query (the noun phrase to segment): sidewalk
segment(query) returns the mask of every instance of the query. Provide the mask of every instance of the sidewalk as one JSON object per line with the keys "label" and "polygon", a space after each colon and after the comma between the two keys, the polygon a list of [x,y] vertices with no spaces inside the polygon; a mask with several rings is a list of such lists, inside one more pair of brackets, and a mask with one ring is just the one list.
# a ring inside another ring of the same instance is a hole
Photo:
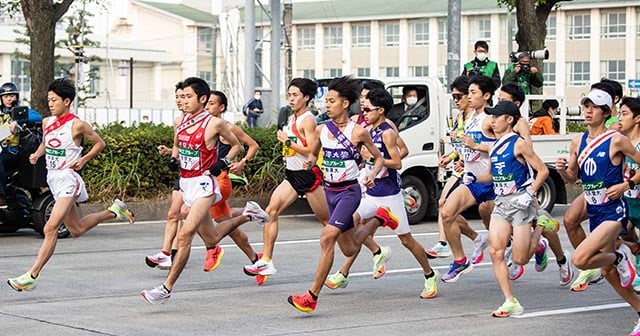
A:
{"label": "sidewalk", "polygon": [[[134,214],[137,221],[142,221],[165,220],[170,206],[170,199],[163,201],[153,201],[131,202],[126,202],[130,209]],[[284,215],[310,213],[312,212],[306,200],[298,198],[288,209],[283,212]],[[247,201],[253,200],[259,203],[263,209],[266,209],[269,199],[265,197],[256,199],[240,198],[233,198],[229,200],[230,207],[244,207]],[[94,203],[84,203],[80,205],[80,211],[82,215],[101,211],[107,208],[110,204]]]}

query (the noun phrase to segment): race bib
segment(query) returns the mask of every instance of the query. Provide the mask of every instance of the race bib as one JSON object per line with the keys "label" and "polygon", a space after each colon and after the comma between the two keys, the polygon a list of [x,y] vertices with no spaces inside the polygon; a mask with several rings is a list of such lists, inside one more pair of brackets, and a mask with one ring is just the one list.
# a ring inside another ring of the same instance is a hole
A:
{"label": "race bib", "polygon": [[344,160],[334,159],[330,159],[324,158],[323,163],[324,172],[325,178],[328,182],[341,182],[346,175],[346,164]]}
{"label": "race bib", "polygon": [[510,195],[516,192],[516,183],[514,177],[512,173],[508,174],[502,175],[496,175],[492,176],[495,194],[501,196]]}
{"label": "race bib", "polygon": [[[365,170],[367,174],[370,174],[373,170],[375,162],[375,161],[372,162],[369,160],[365,162]],[[375,177],[377,179],[379,179],[389,176],[387,168],[383,166],[381,170],[379,172]]]}
{"label": "race bib", "polygon": [[587,203],[591,205],[598,205],[603,204],[607,201],[606,192],[604,181],[600,180],[599,181],[583,182],[584,196]]}
{"label": "race bib", "polygon": [[463,160],[466,162],[475,162],[480,160],[481,156],[481,152],[472,149],[468,147],[464,146],[462,149]]}
{"label": "race bib", "polygon": [[[282,155],[285,157],[290,157],[295,156],[297,152],[293,149],[285,144],[283,144],[282,151]],[[288,139],[293,143],[297,143],[297,137],[293,136],[289,136]]]}
{"label": "race bib", "polygon": [[45,147],[45,155],[46,165],[47,169],[57,169],[61,167],[65,164],[66,155],[66,151],[64,148],[58,149],[49,147]]}
{"label": "race bib", "polygon": [[181,169],[186,170],[193,170],[200,161],[200,149],[191,149],[180,147],[179,150],[179,157]]}

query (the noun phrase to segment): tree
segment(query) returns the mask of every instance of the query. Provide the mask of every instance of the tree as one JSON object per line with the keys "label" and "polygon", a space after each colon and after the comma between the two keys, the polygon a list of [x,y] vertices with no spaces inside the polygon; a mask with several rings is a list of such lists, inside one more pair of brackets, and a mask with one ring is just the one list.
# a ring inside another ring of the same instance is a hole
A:
{"label": "tree", "polygon": [[[527,51],[544,49],[547,30],[546,21],[551,11],[556,7],[559,2],[573,0],[498,0],[498,5],[507,7],[510,10],[516,9],[516,14],[518,30],[516,36],[516,41],[518,44],[518,51]],[[543,71],[543,61],[532,60],[534,65]]]}
{"label": "tree", "polygon": [[21,10],[25,20],[30,43],[30,53],[29,57],[30,61],[31,89],[31,103],[32,107],[44,115],[49,115],[49,111],[47,101],[47,87],[54,77],[55,26],[58,21],[68,10],[74,0],[3,0],[0,4],[0,9],[6,10],[10,13],[15,13]]}

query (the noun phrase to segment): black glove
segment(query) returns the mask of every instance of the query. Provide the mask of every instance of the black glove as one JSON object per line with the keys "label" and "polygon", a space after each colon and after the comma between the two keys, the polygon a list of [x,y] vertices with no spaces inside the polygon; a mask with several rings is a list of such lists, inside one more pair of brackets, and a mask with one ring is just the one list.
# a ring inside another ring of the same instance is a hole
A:
{"label": "black glove", "polygon": [[227,169],[229,165],[230,161],[229,159],[225,158],[219,160],[209,168],[209,172],[214,176],[219,176],[222,171]]}
{"label": "black glove", "polygon": [[180,165],[178,161],[175,157],[171,157],[167,164],[170,170],[173,171],[177,171],[180,169]]}

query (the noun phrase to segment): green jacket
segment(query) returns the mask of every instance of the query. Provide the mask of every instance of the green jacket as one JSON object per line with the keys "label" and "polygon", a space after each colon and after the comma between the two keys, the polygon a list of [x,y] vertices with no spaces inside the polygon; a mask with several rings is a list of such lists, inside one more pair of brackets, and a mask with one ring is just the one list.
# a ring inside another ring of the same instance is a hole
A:
{"label": "green jacket", "polygon": [[529,72],[525,73],[521,71],[518,73],[515,72],[515,65],[511,64],[505,71],[503,79],[503,83],[508,83],[512,82],[517,83],[521,86],[525,94],[531,94],[531,86],[542,87],[543,83],[543,75],[539,70],[536,74]]}
{"label": "green jacket", "polygon": [[475,58],[472,61],[468,62],[464,65],[464,69],[461,75],[464,76],[470,76],[474,69],[476,69],[486,76],[492,78],[498,89],[501,85],[501,79],[499,70],[498,65],[496,62],[488,60],[480,61]]}

